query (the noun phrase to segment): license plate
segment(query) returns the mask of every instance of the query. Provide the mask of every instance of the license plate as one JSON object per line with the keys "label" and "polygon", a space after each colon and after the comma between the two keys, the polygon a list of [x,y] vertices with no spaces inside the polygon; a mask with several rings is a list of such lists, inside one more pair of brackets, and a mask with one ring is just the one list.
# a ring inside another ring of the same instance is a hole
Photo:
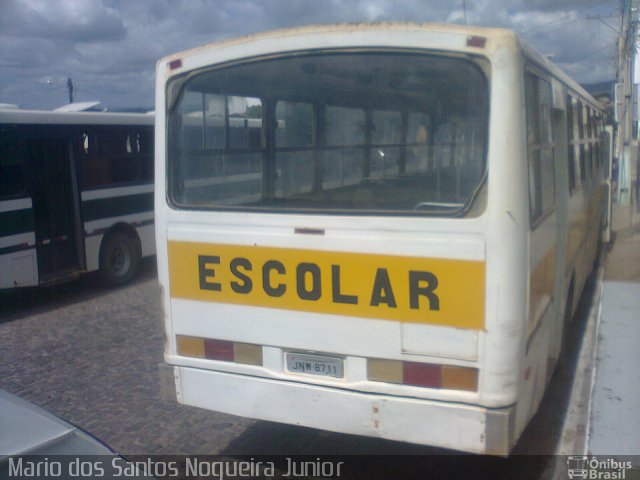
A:
{"label": "license plate", "polygon": [[344,372],[343,359],[339,358],[316,355],[292,353],[287,353],[286,358],[287,368],[290,372],[333,377],[340,378],[344,378]]}

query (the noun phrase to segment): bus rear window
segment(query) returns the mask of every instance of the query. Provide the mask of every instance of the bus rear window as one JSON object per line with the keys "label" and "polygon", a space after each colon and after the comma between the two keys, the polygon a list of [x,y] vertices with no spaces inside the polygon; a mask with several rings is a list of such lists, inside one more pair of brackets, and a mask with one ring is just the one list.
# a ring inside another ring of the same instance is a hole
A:
{"label": "bus rear window", "polygon": [[485,178],[488,119],[488,82],[482,70],[471,59],[422,54],[382,52],[338,52],[267,59],[192,73],[183,83],[170,108],[168,133],[170,196],[175,206],[190,208],[214,208],[251,210],[399,214],[458,214],[468,208]]}

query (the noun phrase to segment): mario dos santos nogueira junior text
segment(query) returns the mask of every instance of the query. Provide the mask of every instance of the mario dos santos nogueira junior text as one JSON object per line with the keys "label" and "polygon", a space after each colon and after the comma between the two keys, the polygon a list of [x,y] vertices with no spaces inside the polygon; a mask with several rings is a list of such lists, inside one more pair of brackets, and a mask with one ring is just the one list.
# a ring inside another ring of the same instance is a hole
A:
{"label": "mario dos santos nogueira junior text", "polygon": [[95,457],[79,458],[65,457],[63,461],[55,457],[46,457],[33,460],[27,457],[8,458],[8,478],[18,479],[23,478],[95,478],[106,477],[139,478],[141,474],[164,478],[170,477],[217,478],[221,480],[230,477],[242,478],[269,477],[277,478],[314,477],[341,477],[344,461],[324,461],[319,458],[300,460],[286,456],[284,465],[270,461],[251,459],[242,461],[238,460],[204,460],[197,457],[184,457],[179,460],[158,461],[148,458],[144,461],[129,461],[119,457]]}

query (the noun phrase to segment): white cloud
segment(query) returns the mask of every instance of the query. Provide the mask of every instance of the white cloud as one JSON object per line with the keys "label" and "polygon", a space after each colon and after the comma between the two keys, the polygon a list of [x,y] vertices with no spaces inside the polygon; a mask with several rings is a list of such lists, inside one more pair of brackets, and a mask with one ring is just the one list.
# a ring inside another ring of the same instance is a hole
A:
{"label": "white cloud", "polygon": [[109,41],[123,38],[126,32],[124,27],[124,23],[118,11],[91,0],[68,0],[64,1],[56,0],[3,0],[2,9],[4,13],[0,17],[0,29],[3,33],[18,37],[36,37],[54,40],[65,40],[89,42]]}
{"label": "white cloud", "polygon": [[[79,101],[99,98],[105,104],[114,107],[138,106],[151,107],[153,103],[153,74],[156,60],[164,55],[221,39],[284,27],[347,21],[398,21],[463,22],[462,0],[137,0],[0,0],[0,101],[20,104],[24,107],[55,107],[66,101],[65,84],[67,76],[73,78]],[[615,53],[615,33],[598,21],[584,19],[587,15],[614,9],[617,4],[615,0],[467,0],[467,20],[473,24],[513,28],[543,53],[554,55],[554,60],[580,81],[589,82],[613,78],[612,57]],[[50,84],[42,83],[42,78],[52,79]]]}

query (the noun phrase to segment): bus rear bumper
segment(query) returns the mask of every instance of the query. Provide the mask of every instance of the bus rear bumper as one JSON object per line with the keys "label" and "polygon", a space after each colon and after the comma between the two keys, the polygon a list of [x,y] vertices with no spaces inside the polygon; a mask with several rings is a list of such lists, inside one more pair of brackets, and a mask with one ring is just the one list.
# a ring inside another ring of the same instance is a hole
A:
{"label": "bus rear bumper", "polygon": [[186,367],[160,368],[166,374],[173,374],[177,390],[177,400],[184,404],[240,416],[351,434],[375,437],[477,453],[507,456],[513,446],[514,406],[494,409],[462,404],[376,394],[284,381]]}

